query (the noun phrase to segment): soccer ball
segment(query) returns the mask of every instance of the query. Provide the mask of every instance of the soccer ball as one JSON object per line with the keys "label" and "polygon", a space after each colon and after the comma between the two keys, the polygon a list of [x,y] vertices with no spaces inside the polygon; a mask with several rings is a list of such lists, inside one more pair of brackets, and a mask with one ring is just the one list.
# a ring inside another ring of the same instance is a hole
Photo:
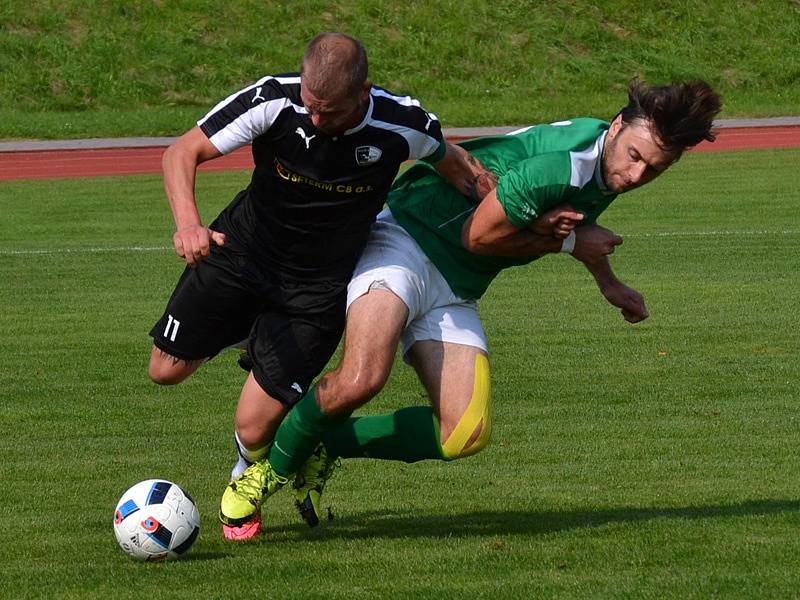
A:
{"label": "soccer ball", "polygon": [[187,553],[199,535],[200,527],[199,513],[190,495],[177,485],[169,481],[160,479],[150,479],[135,484],[122,495],[115,509],[114,516],[114,533],[122,550],[137,560],[148,561],[160,561],[179,558]]}

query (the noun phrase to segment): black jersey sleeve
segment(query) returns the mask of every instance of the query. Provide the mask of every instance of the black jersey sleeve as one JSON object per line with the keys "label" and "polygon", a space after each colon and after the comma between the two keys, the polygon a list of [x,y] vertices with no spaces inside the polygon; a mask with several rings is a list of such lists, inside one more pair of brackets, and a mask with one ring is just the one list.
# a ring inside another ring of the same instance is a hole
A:
{"label": "black jersey sleeve", "polygon": [[429,157],[433,162],[437,162],[444,154],[444,140],[440,123],[436,115],[425,110],[417,99],[407,96],[396,95],[383,88],[373,86],[372,94],[375,104],[373,125],[392,130],[405,138],[408,145],[408,160],[423,159]]}
{"label": "black jersey sleeve", "polygon": [[302,108],[295,103],[299,97],[300,78],[298,73],[278,76],[266,76],[253,84],[231,95],[219,103],[199,121],[198,125],[212,143],[221,153],[226,154],[253,141],[257,137],[268,134],[269,129],[283,111],[288,110],[294,111]]}

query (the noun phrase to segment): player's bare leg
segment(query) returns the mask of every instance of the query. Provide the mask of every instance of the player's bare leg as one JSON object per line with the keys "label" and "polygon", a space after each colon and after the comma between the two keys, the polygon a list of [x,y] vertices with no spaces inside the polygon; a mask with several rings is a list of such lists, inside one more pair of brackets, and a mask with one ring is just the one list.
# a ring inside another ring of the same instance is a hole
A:
{"label": "player's bare leg", "polygon": [[148,374],[151,380],[158,384],[165,385],[171,385],[180,383],[193,374],[207,359],[190,360],[180,359],[153,345],[148,368]]}
{"label": "player's bare leg", "polygon": [[424,340],[413,345],[408,357],[428,392],[432,406],[414,406],[385,414],[352,417],[343,425],[323,435],[323,441],[295,478],[297,482],[302,474],[302,485],[296,485],[296,503],[302,517],[311,526],[317,525],[321,517],[321,495],[339,457],[364,457],[411,462],[428,459],[451,460],[475,454],[487,444],[491,430],[489,375],[487,356],[475,346]]}
{"label": "player's bare leg", "polygon": [[[228,487],[234,490],[239,486],[246,485],[238,476],[244,474],[249,468],[246,464],[253,464],[264,459],[268,451],[275,432],[289,410],[281,403],[263,390],[251,372],[248,376],[241,392],[235,418],[236,424],[236,438],[241,459],[246,467],[236,474],[239,463],[234,468],[231,482]],[[262,526],[261,512],[259,508],[248,518],[241,519],[234,523],[223,523],[223,534],[226,539],[236,541],[245,541],[255,538],[260,534]],[[258,485],[268,489],[271,494],[286,482],[283,478],[270,478],[271,473],[266,473],[266,477],[260,477]]]}
{"label": "player's bare leg", "polygon": [[[336,414],[343,411],[348,414],[377,394],[384,385],[391,370],[400,335],[408,316],[408,308],[394,293],[380,289],[373,289],[354,301],[349,308],[344,351],[342,361],[337,369],[324,377],[319,387],[317,398],[323,411],[327,414]],[[319,444],[297,473],[293,486],[295,490],[295,504],[301,516],[309,526],[314,527],[319,523],[321,510],[321,498],[325,485],[339,463],[338,458],[327,453],[324,444]]]}
{"label": "player's bare leg", "polygon": [[444,457],[448,459],[461,458],[476,453],[486,445],[491,431],[490,400],[490,387],[488,361],[484,352],[474,346],[434,341],[421,341],[414,344],[409,352],[409,360],[427,391],[440,428],[440,441]]}
{"label": "player's bare leg", "polygon": [[241,459],[234,468],[230,478],[235,479],[251,464],[265,457],[272,442],[276,430],[286,415],[288,410],[283,404],[266,393],[257,383],[251,371],[248,376],[241,393],[238,403],[235,416],[235,432],[238,449]]}
{"label": "player's bare leg", "polygon": [[271,442],[278,427],[289,410],[279,401],[265,392],[257,382],[252,372],[248,376],[241,392],[235,416],[235,425],[240,438],[247,448],[254,448],[265,445]]}
{"label": "player's bare leg", "polygon": [[326,415],[333,416],[351,413],[374,397],[384,386],[390,374],[401,333],[408,315],[408,308],[402,300],[392,292],[384,289],[373,289],[354,301],[348,311],[343,355],[339,366],[333,371],[323,376],[317,387],[317,404]]}
{"label": "player's bare leg", "polygon": [[429,395],[430,405],[412,406],[388,413],[352,417],[340,426],[324,432],[323,441],[329,455],[344,458],[367,457],[377,459],[416,462],[422,460],[453,460],[474,454],[487,445],[491,431],[490,380],[488,360],[485,352],[474,346],[433,341],[415,343],[409,353],[409,357]]}
{"label": "player's bare leg", "polygon": [[408,308],[393,292],[378,289],[369,291],[350,306],[346,328],[344,352],[339,367],[323,377],[320,383],[307,392],[291,412],[278,431],[267,460],[257,462],[227,487],[221,503],[220,518],[226,525],[240,525],[258,512],[263,501],[292,475],[298,472],[320,443],[324,432],[345,420],[353,410],[365,403],[382,388],[391,369],[400,334],[407,318]]}

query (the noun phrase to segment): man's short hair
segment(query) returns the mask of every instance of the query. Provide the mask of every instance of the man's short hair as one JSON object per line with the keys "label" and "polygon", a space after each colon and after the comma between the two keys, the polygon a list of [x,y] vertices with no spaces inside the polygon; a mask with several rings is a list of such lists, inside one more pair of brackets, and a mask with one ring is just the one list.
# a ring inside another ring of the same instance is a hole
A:
{"label": "man's short hair", "polygon": [[306,85],[315,93],[331,96],[344,95],[350,97],[355,95],[363,88],[368,76],[368,65],[366,49],[360,41],[344,34],[332,32],[325,32],[319,34],[311,40],[304,53],[301,65],[301,77],[310,74],[314,79],[306,81]]}
{"label": "man's short hair", "polygon": [[720,111],[722,104],[721,98],[705,81],[699,80],[660,86],[651,86],[635,78],[630,83],[628,92],[629,102],[620,112],[624,126],[639,120],[645,121],[657,138],[658,145],[667,152],[675,152],[678,156],[686,149],[696,145],[704,140],[715,141],[715,135],[712,131],[714,118]]}

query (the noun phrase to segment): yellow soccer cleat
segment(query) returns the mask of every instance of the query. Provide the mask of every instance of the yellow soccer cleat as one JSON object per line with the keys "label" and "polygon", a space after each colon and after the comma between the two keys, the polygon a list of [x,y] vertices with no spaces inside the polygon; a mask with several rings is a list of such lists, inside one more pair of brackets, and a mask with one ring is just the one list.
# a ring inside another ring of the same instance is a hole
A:
{"label": "yellow soccer cleat", "polygon": [[261,505],[265,499],[273,494],[287,482],[286,478],[278,475],[267,460],[256,462],[249,467],[237,478],[227,485],[221,501],[219,516],[220,521],[225,525],[232,526],[240,526],[252,520],[255,515],[260,512]]}
{"label": "yellow soccer cleat", "polygon": [[335,470],[341,464],[339,458],[328,458],[324,445],[320,444],[295,477],[293,485],[295,492],[295,504],[301,516],[310,527],[314,527],[319,524],[321,511],[321,496],[325,486]]}

